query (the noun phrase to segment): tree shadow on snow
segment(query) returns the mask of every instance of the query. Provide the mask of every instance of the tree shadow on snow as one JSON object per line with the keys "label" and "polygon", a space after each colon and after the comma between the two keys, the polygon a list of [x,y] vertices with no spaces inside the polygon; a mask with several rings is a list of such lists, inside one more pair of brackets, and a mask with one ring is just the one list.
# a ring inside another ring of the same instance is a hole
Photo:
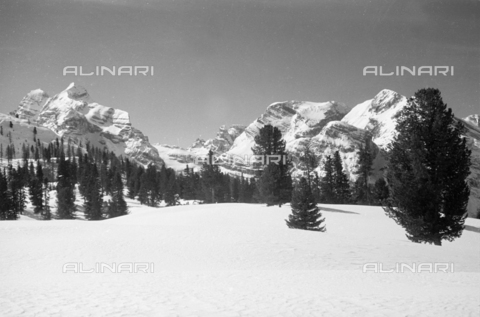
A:
{"label": "tree shadow on snow", "polygon": [[325,211],[336,212],[341,213],[354,214],[358,215],[360,213],[355,212],[342,210],[338,209],[332,208],[327,207],[319,206],[321,210],[321,211]]}
{"label": "tree shadow on snow", "polygon": [[474,232],[479,233],[480,233],[480,228],[468,225],[465,225],[465,230]]}

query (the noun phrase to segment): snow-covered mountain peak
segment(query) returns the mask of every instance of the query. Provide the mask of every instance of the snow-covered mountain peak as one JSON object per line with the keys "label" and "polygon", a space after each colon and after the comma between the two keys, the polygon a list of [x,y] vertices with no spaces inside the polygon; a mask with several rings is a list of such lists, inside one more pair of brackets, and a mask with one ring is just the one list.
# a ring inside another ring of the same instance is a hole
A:
{"label": "snow-covered mountain peak", "polygon": [[223,153],[229,150],[233,144],[236,138],[244,131],[246,127],[241,125],[236,124],[229,127],[222,125],[217,133],[216,137],[212,139],[206,140],[202,146],[216,153]]}
{"label": "snow-covered mountain peak", "polygon": [[474,115],[470,115],[463,119],[467,122],[475,126],[480,127],[480,115],[478,114],[472,114]]}
{"label": "snow-covered mountain peak", "polygon": [[160,167],[164,163],[157,151],[149,142],[147,137],[140,131],[132,127],[129,114],[125,111],[101,105],[93,101],[84,87],[71,83],[66,89],[50,98],[46,93],[39,89],[31,91],[22,100],[18,108],[14,113],[19,119],[28,120],[39,126],[54,132],[57,136],[69,138],[75,143],[84,145],[88,142],[92,146],[112,151],[117,155],[123,155],[144,165],[152,163]]}
{"label": "snow-covered mountain peak", "polygon": [[380,112],[388,110],[390,108],[396,104],[405,97],[401,95],[394,91],[388,89],[384,89],[381,91],[373,98],[372,103],[372,110],[375,110],[376,112]]}
{"label": "snow-covered mountain peak", "polygon": [[37,89],[33,90],[29,93],[26,95],[38,100],[44,99],[49,97],[47,93],[41,89]]}
{"label": "snow-covered mountain peak", "polygon": [[385,89],[377,94],[374,98],[359,104],[352,109],[342,120],[342,121],[361,129],[369,131],[373,136],[373,141],[381,148],[385,149],[396,133],[396,126],[395,115],[407,105],[407,98],[391,90]]}
{"label": "snow-covered mountain peak", "polygon": [[85,88],[81,86],[77,85],[73,82],[60,94],[64,93],[67,94],[69,98],[78,101],[84,101],[89,103],[93,102],[93,101]]}
{"label": "snow-covered mountain peak", "polygon": [[46,103],[49,98],[48,94],[44,91],[40,89],[36,89],[29,92],[21,101],[17,110],[14,112],[17,117],[21,119],[36,120],[38,114]]}
{"label": "snow-covered mountain peak", "polygon": [[189,149],[198,148],[200,148],[204,146],[205,142],[205,140],[200,138],[197,138],[194,143],[193,143]]}

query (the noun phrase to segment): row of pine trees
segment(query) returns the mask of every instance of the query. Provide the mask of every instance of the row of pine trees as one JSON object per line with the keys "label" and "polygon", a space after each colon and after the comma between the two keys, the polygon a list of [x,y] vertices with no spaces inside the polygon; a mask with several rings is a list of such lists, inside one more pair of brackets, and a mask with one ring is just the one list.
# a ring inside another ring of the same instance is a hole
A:
{"label": "row of pine trees", "polygon": [[[290,173],[292,164],[287,155],[281,132],[276,127],[266,125],[255,139],[256,144],[252,151],[259,156],[279,155],[287,157],[278,164],[269,164],[257,167],[256,177],[232,176],[221,172],[220,167],[213,163],[213,153],[209,152],[209,159],[198,172],[188,167],[181,173],[177,173],[172,169],[162,166],[160,169],[151,164],[146,168],[127,159],[119,158],[113,154],[87,144],[83,147],[81,143],[77,145],[70,140],[58,139],[46,144],[37,137],[37,129],[33,129],[33,145],[22,144],[21,166],[12,167],[15,150],[13,143],[7,146],[8,152],[7,158],[8,168],[1,172],[2,187],[0,209],[0,219],[15,219],[25,210],[27,194],[34,209],[34,213],[47,220],[52,218],[50,203],[50,190],[55,189],[57,210],[54,216],[59,219],[75,219],[78,207],[82,207],[87,220],[98,220],[128,214],[124,193],[131,199],[136,199],[142,204],[155,207],[164,201],[167,206],[178,205],[180,199],[195,200],[205,203],[237,202],[242,203],[265,203],[269,206],[291,202],[293,185]],[[340,156],[337,151],[333,158],[327,156],[325,163],[326,176],[320,179],[314,170],[319,163],[312,163],[316,158],[306,145],[302,161],[312,164],[306,164],[309,185],[317,201],[328,203],[342,203],[353,202],[348,180],[343,170]],[[82,204],[76,203],[76,190],[83,200]],[[4,159],[2,146],[0,154],[0,160]],[[13,129],[12,122],[9,129]]]}

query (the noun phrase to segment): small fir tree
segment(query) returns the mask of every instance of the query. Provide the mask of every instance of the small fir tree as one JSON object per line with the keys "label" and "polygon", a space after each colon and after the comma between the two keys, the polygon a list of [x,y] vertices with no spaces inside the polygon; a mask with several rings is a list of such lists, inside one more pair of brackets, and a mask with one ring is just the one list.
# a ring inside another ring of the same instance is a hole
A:
{"label": "small fir tree", "polygon": [[288,227],[291,228],[309,230],[324,232],[326,230],[325,226],[321,226],[325,219],[321,219],[322,215],[319,208],[317,207],[316,202],[306,179],[302,177],[299,183],[295,188],[293,192],[291,205],[292,213],[286,221]]}

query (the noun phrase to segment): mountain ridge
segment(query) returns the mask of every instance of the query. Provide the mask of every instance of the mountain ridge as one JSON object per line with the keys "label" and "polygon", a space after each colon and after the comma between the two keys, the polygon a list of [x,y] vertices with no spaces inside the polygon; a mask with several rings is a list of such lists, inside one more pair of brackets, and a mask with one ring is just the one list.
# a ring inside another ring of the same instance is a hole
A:
{"label": "mountain ridge", "polygon": [[41,89],[32,90],[21,100],[19,107],[11,114],[17,119],[25,121],[27,125],[37,126],[51,130],[59,137],[68,138],[76,145],[90,143],[93,147],[106,148],[116,154],[127,157],[145,166],[152,163],[160,168],[164,163],[157,151],[149,142],[148,137],[132,126],[128,112],[98,104],[94,101],[85,88],[71,83],[66,89],[51,97]]}

